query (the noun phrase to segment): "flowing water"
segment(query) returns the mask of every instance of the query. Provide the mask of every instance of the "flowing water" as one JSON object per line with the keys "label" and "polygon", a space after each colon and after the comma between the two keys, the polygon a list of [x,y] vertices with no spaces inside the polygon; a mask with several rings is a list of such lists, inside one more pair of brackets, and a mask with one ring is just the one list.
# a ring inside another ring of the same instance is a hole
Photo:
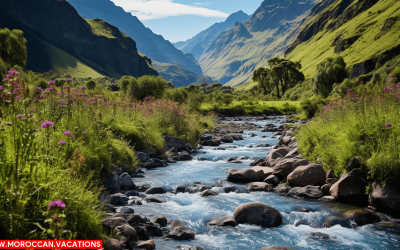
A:
{"label": "flowing water", "polygon": [[[170,193],[153,195],[166,199],[167,203],[147,203],[143,201],[143,206],[134,206],[135,212],[146,216],[150,219],[154,219],[159,216],[165,216],[170,220],[176,220],[197,234],[194,240],[188,241],[177,241],[154,238],[157,249],[177,249],[176,245],[194,245],[203,247],[207,249],[258,249],[266,246],[279,245],[291,247],[297,249],[400,249],[400,235],[392,232],[377,230],[373,224],[355,228],[345,228],[338,225],[330,228],[320,228],[326,218],[336,211],[331,205],[315,201],[293,199],[273,193],[262,192],[246,193],[232,193],[221,193],[217,196],[201,197],[199,193],[180,193],[176,194]],[[265,158],[270,148],[251,148],[247,146],[265,143],[276,145],[279,138],[271,138],[273,133],[267,132],[253,131],[244,131],[244,140],[220,145],[227,150],[212,150],[216,147],[204,147],[194,157],[202,157],[201,161],[197,160],[178,162],[167,167],[150,170],[145,173],[145,178],[136,178],[135,182],[144,182],[149,183],[153,186],[162,186],[169,190],[173,190],[177,185],[182,183],[203,182],[209,186],[215,182],[226,179],[228,170],[233,168],[237,169],[248,168],[252,159]],[[249,202],[262,202],[274,207],[280,212],[283,218],[283,222],[281,226],[274,228],[264,228],[259,226],[243,224],[233,227],[208,226],[206,222],[213,217],[232,216],[235,208],[241,204]],[[227,163],[227,159],[234,156],[247,156],[249,160],[242,160],[242,164]],[[277,126],[281,125],[276,119],[252,122],[263,126],[269,123],[273,123]],[[310,234],[318,232],[330,235],[329,239],[315,238]],[[297,227],[293,225],[299,220],[305,220],[310,225],[301,225]],[[224,181],[223,185],[232,185],[244,189],[246,185],[235,184]],[[259,136],[253,137],[247,136],[248,132],[253,132]],[[299,212],[303,207],[314,212]],[[269,137],[261,138],[262,134]]]}

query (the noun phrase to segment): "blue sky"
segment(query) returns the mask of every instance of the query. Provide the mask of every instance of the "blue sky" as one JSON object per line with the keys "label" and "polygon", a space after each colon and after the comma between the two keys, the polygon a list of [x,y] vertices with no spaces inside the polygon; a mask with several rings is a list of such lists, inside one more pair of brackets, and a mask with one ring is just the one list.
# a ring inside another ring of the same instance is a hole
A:
{"label": "blue sky", "polygon": [[122,7],[125,11],[130,12],[141,20],[145,26],[150,28],[154,33],[162,35],[166,39],[174,42],[187,40],[215,23],[223,21],[232,13],[241,10],[248,14],[252,14],[259,7],[263,0],[111,0],[117,5]]}

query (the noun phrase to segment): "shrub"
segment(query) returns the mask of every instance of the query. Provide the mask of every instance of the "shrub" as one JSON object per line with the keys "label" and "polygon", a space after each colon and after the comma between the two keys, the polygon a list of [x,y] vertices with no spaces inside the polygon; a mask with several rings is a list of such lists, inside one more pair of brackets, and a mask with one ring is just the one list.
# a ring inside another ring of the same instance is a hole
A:
{"label": "shrub", "polygon": [[27,67],[26,66],[27,56],[27,49],[26,45],[27,41],[23,36],[23,31],[15,29],[11,31],[5,27],[4,29],[0,29],[0,48],[2,48],[0,51],[0,57],[3,61],[11,66],[17,65],[23,68]]}
{"label": "shrub", "polygon": [[335,83],[341,83],[344,79],[348,77],[348,73],[346,70],[346,64],[343,59],[341,56],[334,58],[327,58],[321,63],[317,66],[317,72],[313,79],[313,92],[325,98],[329,96]]}
{"label": "shrub", "polygon": [[315,97],[304,100],[300,104],[302,109],[305,113],[308,119],[312,118],[316,113],[322,106],[327,104],[327,102],[326,100],[321,98],[322,97]]}
{"label": "shrub", "polygon": [[162,98],[162,97],[167,86],[167,82],[161,77],[150,76],[146,75],[139,78],[135,81],[132,81],[130,85],[130,89],[129,94],[132,98],[134,98],[138,100],[143,100],[147,97]]}
{"label": "shrub", "polygon": [[91,79],[92,80],[89,80],[86,84],[87,88],[90,90],[94,90],[96,86],[96,85],[95,81]]}
{"label": "shrub", "polygon": [[178,102],[181,103],[181,104],[186,102],[188,97],[188,94],[184,87],[180,87],[182,88],[168,89],[166,90],[164,94],[164,97]]}

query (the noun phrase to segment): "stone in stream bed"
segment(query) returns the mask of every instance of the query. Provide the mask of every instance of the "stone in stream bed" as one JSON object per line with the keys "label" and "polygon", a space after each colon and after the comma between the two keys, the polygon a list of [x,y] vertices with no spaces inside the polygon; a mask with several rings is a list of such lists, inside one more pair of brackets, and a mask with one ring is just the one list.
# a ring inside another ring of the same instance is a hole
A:
{"label": "stone in stream bed", "polygon": [[133,214],[134,213],[134,209],[130,207],[118,207],[120,208],[116,208],[116,212],[119,213],[129,213]]}
{"label": "stone in stream bed", "polygon": [[266,183],[271,184],[275,186],[277,186],[280,182],[278,178],[275,175],[271,175],[267,177],[264,181]]}
{"label": "stone in stream bed", "polygon": [[264,247],[257,250],[296,250],[294,249],[289,247],[283,246],[271,246],[267,247]]}
{"label": "stone in stream bed", "polygon": [[271,192],[273,190],[273,186],[270,184],[263,182],[251,182],[253,183],[249,183],[247,187],[248,191],[253,192],[262,191],[267,192]]}
{"label": "stone in stream bed", "polygon": [[230,169],[228,173],[227,179],[228,181],[237,182],[243,182],[247,183],[257,181],[262,181],[264,180],[262,171],[258,172],[256,172],[252,169]]}
{"label": "stone in stream bed", "polygon": [[288,182],[294,185],[304,187],[310,185],[314,186],[318,186],[323,185],[326,179],[326,174],[322,166],[323,165],[315,164],[310,164],[306,166],[300,166],[293,170],[287,177]]}
{"label": "stone in stream bed", "polygon": [[123,174],[119,176],[119,184],[121,189],[126,190],[133,190],[135,188],[135,184],[133,183],[132,179],[128,173],[123,173]]}
{"label": "stone in stream bed", "polygon": [[126,219],[119,217],[110,217],[112,218],[107,218],[102,220],[101,223],[104,226],[110,228],[115,228],[119,226],[123,226],[123,225],[127,224],[127,223]]}
{"label": "stone in stream bed", "polygon": [[297,197],[313,199],[318,199],[324,196],[322,192],[318,186],[314,186],[308,185],[310,186],[302,187],[296,187],[291,189],[287,194],[287,196],[292,197]]}
{"label": "stone in stream bed", "polygon": [[160,225],[162,227],[168,226],[167,225],[167,218],[164,216],[159,216],[161,217],[157,217],[154,221],[154,223],[156,223]]}
{"label": "stone in stream bed", "polygon": [[240,224],[253,224],[265,227],[276,227],[282,224],[282,218],[278,210],[266,204],[259,202],[251,202],[253,203],[248,203],[238,206],[235,210],[232,218]]}
{"label": "stone in stream bed", "polygon": [[362,209],[363,208],[341,205],[337,205],[332,207],[340,211],[327,218],[323,224],[323,226],[327,227],[331,227],[335,225],[340,225],[343,227],[354,228],[359,226],[363,226],[368,224],[372,224],[380,221],[380,219],[375,215],[366,210]]}
{"label": "stone in stream bed", "polygon": [[204,250],[204,248],[202,247],[197,246],[183,245],[179,245],[175,248],[182,250]]}
{"label": "stone in stream bed", "polygon": [[159,197],[147,197],[145,198],[146,202],[151,203],[164,203],[168,201],[164,199]]}
{"label": "stone in stream bed", "polygon": [[210,196],[214,196],[218,195],[218,193],[209,189],[207,189],[205,190],[199,194],[203,197]]}
{"label": "stone in stream bed", "polygon": [[327,234],[319,232],[313,232],[309,234],[313,237],[313,238],[327,240],[325,239],[330,239],[330,236]]}
{"label": "stone in stream bed", "polygon": [[343,174],[339,180],[335,183],[334,183],[330,189],[330,194],[337,199],[344,202],[352,204],[359,204],[359,203],[363,204],[367,202],[367,197],[365,194],[367,183],[367,175],[363,172],[356,168],[347,173]]}
{"label": "stone in stream bed", "polygon": [[291,158],[287,158],[289,159],[284,159],[276,163],[273,168],[273,174],[278,177],[281,178],[286,178],[293,170],[293,166],[298,160],[299,159]]}
{"label": "stone in stream bed", "polygon": [[207,223],[208,225],[213,226],[230,226],[234,227],[237,226],[238,223],[231,217],[213,217],[215,218],[211,218]]}
{"label": "stone in stream bed", "polygon": [[176,240],[190,240],[194,239],[196,234],[185,227],[183,226],[176,226],[178,227],[174,227],[164,236],[161,238],[168,238]]}
{"label": "stone in stream bed", "polygon": [[145,241],[142,241],[137,244],[135,248],[144,249],[155,249],[155,245],[154,240],[149,240]]}
{"label": "stone in stream bed", "polygon": [[107,204],[118,205],[124,205],[128,204],[129,199],[125,194],[117,193],[118,194],[114,194],[107,197],[107,201],[106,202]]}
{"label": "stone in stream bed", "polygon": [[273,168],[262,166],[256,166],[252,168],[254,171],[262,175],[262,178],[263,180],[269,176],[273,174],[274,170]]}
{"label": "stone in stream bed", "polygon": [[146,190],[145,193],[148,194],[161,194],[166,193],[166,191],[163,187],[157,186],[156,187],[152,187]]}
{"label": "stone in stream bed", "polygon": [[388,183],[384,186],[378,183],[373,183],[373,190],[369,197],[369,201],[378,211],[386,213],[397,218],[400,218],[400,185],[397,183]]}

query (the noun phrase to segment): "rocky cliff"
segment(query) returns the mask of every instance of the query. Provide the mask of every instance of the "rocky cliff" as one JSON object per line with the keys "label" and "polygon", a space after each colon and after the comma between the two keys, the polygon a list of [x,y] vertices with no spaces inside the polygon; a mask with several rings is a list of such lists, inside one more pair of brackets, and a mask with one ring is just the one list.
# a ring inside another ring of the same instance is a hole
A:
{"label": "rocky cliff", "polygon": [[159,75],[156,71],[148,65],[144,58],[138,55],[135,41],[129,37],[123,34],[115,27],[111,25],[103,23],[99,26],[101,20],[96,20],[91,23],[81,17],[73,7],[66,0],[42,0],[38,1],[24,0],[2,0],[0,11],[0,27],[6,27],[10,29],[18,29],[23,30],[27,39],[28,55],[27,68],[40,72],[44,72],[51,69],[51,62],[47,44],[56,47],[73,56],[96,70],[102,74],[111,76],[131,75],[136,77],[144,75]]}

